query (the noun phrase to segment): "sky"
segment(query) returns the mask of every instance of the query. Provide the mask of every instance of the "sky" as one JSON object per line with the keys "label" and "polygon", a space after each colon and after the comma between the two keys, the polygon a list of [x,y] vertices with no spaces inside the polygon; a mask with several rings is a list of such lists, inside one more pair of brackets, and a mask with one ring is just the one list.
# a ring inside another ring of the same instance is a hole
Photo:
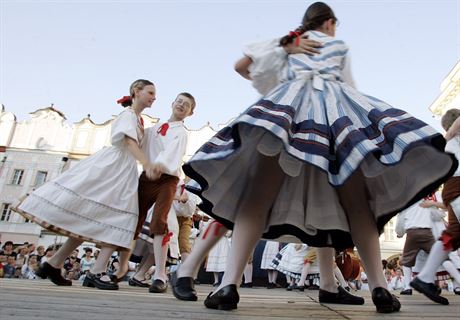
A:
{"label": "sky", "polygon": [[[199,129],[208,122],[215,128],[236,116],[260,97],[249,81],[242,78],[233,69],[234,64],[242,55],[242,49],[249,43],[283,36],[298,26],[306,9],[313,1],[282,0],[188,0],[80,0],[0,0],[0,102],[21,121],[29,119],[29,112],[52,105],[64,113],[69,123],[78,122],[88,114],[95,123],[101,123],[122,111],[116,99],[128,94],[129,85],[139,77],[155,82],[158,100],[145,113],[165,121],[169,118],[172,102],[179,92],[188,91],[196,97],[197,105],[194,115],[185,120],[189,129]],[[353,75],[359,90],[405,110],[440,130],[439,119],[434,119],[428,109],[440,93],[440,84],[460,59],[460,0],[372,1],[347,0],[343,1],[326,1],[333,9],[340,22],[335,37],[345,41],[350,47]]]}

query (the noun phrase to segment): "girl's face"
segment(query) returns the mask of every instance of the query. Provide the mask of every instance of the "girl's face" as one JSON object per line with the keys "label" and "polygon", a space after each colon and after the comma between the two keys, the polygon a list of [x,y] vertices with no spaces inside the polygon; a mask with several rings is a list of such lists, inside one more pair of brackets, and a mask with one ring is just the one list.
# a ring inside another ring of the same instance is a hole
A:
{"label": "girl's face", "polygon": [[135,89],[135,97],[136,101],[138,101],[143,108],[147,108],[151,107],[151,106],[156,99],[156,89],[154,85],[148,85],[141,89]]}
{"label": "girl's face", "polygon": [[31,256],[29,259],[29,264],[36,264],[37,262],[37,257],[35,256]]}

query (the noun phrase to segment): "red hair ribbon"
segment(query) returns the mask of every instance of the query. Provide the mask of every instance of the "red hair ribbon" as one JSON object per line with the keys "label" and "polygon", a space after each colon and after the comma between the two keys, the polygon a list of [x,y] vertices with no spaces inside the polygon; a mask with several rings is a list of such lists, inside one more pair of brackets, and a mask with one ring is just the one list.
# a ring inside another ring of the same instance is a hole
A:
{"label": "red hair ribbon", "polygon": [[203,240],[205,239],[208,233],[211,229],[213,224],[216,224],[216,226],[214,234],[217,237],[219,233],[220,228],[224,226],[223,225],[217,221],[212,221],[209,225],[204,234],[203,235]]}
{"label": "red hair ribbon", "polygon": [[170,241],[170,240],[173,235],[173,233],[172,232],[168,232],[168,234],[166,234],[163,238],[162,243],[162,247],[167,245]]}
{"label": "red hair ribbon", "polygon": [[144,127],[144,121],[142,117],[140,115],[139,117],[139,121],[141,126]]}
{"label": "red hair ribbon", "polygon": [[290,31],[289,34],[289,36],[294,36],[295,38],[295,45],[298,46],[300,45],[300,33],[296,31]]}
{"label": "red hair ribbon", "polygon": [[117,101],[118,104],[122,104],[126,102],[131,101],[131,97],[129,96],[124,96],[118,100]]}
{"label": "red hair ribbon", "polygon": [[160,135],[165,136],[167,131],[169,127],[169,124],[167,123],[165,123],[161,125],[157,131]]}

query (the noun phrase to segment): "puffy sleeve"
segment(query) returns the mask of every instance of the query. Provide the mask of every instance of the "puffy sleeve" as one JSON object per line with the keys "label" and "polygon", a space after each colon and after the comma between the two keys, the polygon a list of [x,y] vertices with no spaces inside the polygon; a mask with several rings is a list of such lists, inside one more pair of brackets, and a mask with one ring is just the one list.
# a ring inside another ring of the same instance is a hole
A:
{"label": "puffy sleeve", "polygon": [[397,215],[397,220],[395,228],[395,231],[397,235],[399,238],[403,237],[406,232],[405,227],[405,225],[406,211],[403,211]]}
{"label": "puffy sleeve", "polygon": [[137,117],[133,110],[125,109],[115,120],[112,125],[111,132],[111,141],[112,145],[117,146],[121,146],[123,143],[125,135],[133,139],[139,143],[137,132]]}
{"label": "puffy sleeve", "polygon": [[250,57],[253,61],[249,68],[250,75],[252,80],[252,85],[257,91],[263,95],[267,94],[280,83],[280,78],[281,70],[283,70],[287,64],[287,54],[283,48],[279,46],[279,39],[275,39],[271,40],[250,44],[245,47],[243,51],[244,55]]}

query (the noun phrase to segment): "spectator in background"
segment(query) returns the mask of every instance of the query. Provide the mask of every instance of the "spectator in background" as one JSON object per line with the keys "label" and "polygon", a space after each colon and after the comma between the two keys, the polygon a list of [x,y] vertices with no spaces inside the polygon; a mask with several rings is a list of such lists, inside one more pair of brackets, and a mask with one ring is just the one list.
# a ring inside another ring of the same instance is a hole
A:
{"label": "spectator in background", "polygon": [[41,245],[36,248],[37,261],[40,262],[41,262],[42,257],[45,256],[45,250],[44,246]]}
{"label": "spectator in background", "polygon": [[7,263],[7,256],[2,252],[4,251],[0,251],[0,278],[3,278],[4,276],[4,267]]}
{"label": "spectator in background", "polygon": [[80,262],[81,270],[82,273],[86,274],[86,272],[90,270],[93,266],[95,262],[95,260],[92,256],[93,251],[92,250],[91,248],[85,248],[84,251],[85,251],[85,255],[81,258]]}
{"label": "spectator in background", "polygon": [[21,271],[21,277],[27,279],[36,279],[35,271],[38,269],[38,264],[37,255],[30,255],[27,260],[27,263],[22,266]]}
{"label": "spectator in background", "polygon": [[6,241],[1,252],[2,252],[7,256],[11,256],[11,255],[15,257],[16,259],[17,254],[13,249],[13,242],[11,241]]}
{"label": "spectator in background", "polygon": [[43,255],[40,261],[42,264],[52,257],[54,254],[54,247],[51,246],[47,248],[45,252],[45,253],[44,257]]}
{"label": "spectator in background", "polygon": [[22,266],[27,264],[28,259],[29,255],[28,245],[24,245],[17,248],[17,251],[18,253],[16,257],[16,265],[18,268],[22,268]]}
{"label": "spectator in background", "polygon": [[12,278],[15,276],[16,266],[16,259],[14,255],[10,255],[8,256],[7,257],[7,262],[3,269],[4,269],[4,278]]}

